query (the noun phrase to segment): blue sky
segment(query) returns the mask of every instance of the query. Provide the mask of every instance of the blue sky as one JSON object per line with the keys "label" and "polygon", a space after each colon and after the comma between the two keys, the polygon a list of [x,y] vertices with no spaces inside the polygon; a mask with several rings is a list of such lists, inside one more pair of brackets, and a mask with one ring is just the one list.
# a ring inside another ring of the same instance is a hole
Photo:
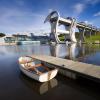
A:
{"label": "blue sky", "polygon": [[77,18],[78,21],[84,21],[88,23],[92,24],[98,27],[100,27],[100,0],[0,0],[0,32],[2,32],[10,34],[28,32],[35,32],[40,33],[40,31],[48,32],[50,31],[50,27],[49,23],[45,24],[43,23],[45,19],[49,12],[53,10],[57,10],[61,15],[61,16],[65,17],[70,16]]}

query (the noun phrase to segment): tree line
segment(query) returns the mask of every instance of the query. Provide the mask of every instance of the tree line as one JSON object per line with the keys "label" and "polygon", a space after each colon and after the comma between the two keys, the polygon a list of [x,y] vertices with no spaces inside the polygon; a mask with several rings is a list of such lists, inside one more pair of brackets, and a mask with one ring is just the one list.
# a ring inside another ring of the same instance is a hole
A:
{"label": "tree line", "polygon": [[0,33],[0,38],[6,36],[4,33]]}

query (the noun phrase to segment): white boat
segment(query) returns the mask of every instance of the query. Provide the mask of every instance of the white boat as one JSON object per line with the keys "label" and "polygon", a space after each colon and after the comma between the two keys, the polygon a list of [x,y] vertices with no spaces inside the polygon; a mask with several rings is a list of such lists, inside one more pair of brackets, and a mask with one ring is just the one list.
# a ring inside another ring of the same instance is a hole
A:
{"label": "white boat", "polygon": [[48,81],[52,79],[57,75],[58,69],[53,66],[51,67],[50,65],[50,67],[45,65],[44,62],[40,61],[28,56],[24,56],[26,57],[20,57],[19,60],[20,67],[19,67],[22,72],[29,77],[36,80],[40,82],[44,82]]}

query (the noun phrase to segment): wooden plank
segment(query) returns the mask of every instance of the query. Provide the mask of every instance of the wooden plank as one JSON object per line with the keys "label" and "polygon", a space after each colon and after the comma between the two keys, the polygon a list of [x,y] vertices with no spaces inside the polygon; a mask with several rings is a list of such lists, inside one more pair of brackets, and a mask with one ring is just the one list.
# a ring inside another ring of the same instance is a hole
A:
{"label": "wooden plank", "polygon": [[66,70],[70,70],[75,72],[80,73],[84,75],[93,77],[94,78],[100,79],[100,66],[97,66],[92,64],[88,64],[80,62],[69,60],[64,59],[56,57],[49,56],[45,55],[32,55],[31,57],[35,58],[36,59],[41,60],[46,62],[57,66],[61,68],[65,68]]}

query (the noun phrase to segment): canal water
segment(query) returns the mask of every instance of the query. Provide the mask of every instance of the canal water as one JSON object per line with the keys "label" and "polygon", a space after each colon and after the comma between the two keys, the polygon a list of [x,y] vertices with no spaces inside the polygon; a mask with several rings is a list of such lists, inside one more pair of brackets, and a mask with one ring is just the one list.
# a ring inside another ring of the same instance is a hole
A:
{"label": "canal water", "polygon": [[89,45],[83,44],[67,44],[69,45],[63,44],[59,44],[57,45],[31,45],[11,46],[0,46],[0,100],[40,100],[42,99],[47,100],[45,99],[52,100],[100,100],[100,87],[99,83],[96,83],[90,80],[84,79],[85,78],[80,78],[76,80],[72,80],[61,75],[58,75],[53,79],[49,82],[44,83],[40,83],[36,81],[29,78],[22,73],[21,72],[19,68],[18,59],[21,56],[35,54],[41,54],[53,56],[58,57],[65,59],[71,59],[71,60],[83,62],[92,64],[96,65],[100,65],[100,44],[91,44],[93,45],[87,44]]}

